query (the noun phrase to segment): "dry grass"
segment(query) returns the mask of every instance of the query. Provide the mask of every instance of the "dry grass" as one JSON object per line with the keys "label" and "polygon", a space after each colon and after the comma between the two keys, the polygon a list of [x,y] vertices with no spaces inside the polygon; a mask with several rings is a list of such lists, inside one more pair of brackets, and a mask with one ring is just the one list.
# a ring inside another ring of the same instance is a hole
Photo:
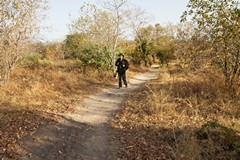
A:
{"label": "dry grass", "polygon": [[56,113],[63,113],[68,110],[75,101],[80,101],[85,95],[98,90],[101,86],[106,85],[111,83],[111,74],[107,72],[102,72],[100,73],[96,70],[92,68],[87,68],[81,69],[78,64],[71,62],[70,61],[68,65],[66,62],[63,66],[49,67],[18,68],[14,72],[11,78],[11,81],[1,87],[1,97],[0,101],[1,107],[9,107],[6,105],[14,106],[22,108],[29,108],[44,111]]}
{"label": "dry grass", "polygon": [[102,86],[110,85],[112,80],[110,72],[99,72],[95,69],[91,67],[82,68],[80,63],[75,61],[67,61],[63,64],[62,62],[53,66],[45,66],[38,65],[25,68],[20,67],[15,69],[10,81],[6,84],[2,84],[0,87],[0,151],[0,158],[8,158],[12,159],[15,154],[14,147],[22,137],[30,134],[38,129],[42,124],[48,124],[60,119],[59,115],[74,111],[74,107],[81,102],[82,99],[88,94],[99,91]]}
{"label": "dry grass", "polygon": [[[118,128],[121,135],[123,133],[128,136],[120,136],[120,140],[125,147],[121,154],[123,158],[136,159],[178,159],[182,160],[223,159],[239,159],[240,153],[238,144],[240,141],[238,134],[240,130],[240,124],[239,120],[240,112],[240,98],[234,89],[230,89],[224,85],[223,78],[216,70],[210,69],[204,71],[192,72],[186,72],[175,66],[171,66],[168,68],[162,69],[159,78],[150,82],[143,88],[135,93],[131,94],[124,105],[124,109],[116,116],[112,123],[113,127]],[[203,127],[204,123],[207,127]],[[208,124],[209,121],[213,123]]]}
{"label": "dry grass", "polygon": [[129,69],[127,71],[127,80],[129,77],[133,77],[135,75],[141,73],[139,74],[144,73],[147,71],[148,71],[149,68],[144,66],[140,66],[132,64],[130,64]]}

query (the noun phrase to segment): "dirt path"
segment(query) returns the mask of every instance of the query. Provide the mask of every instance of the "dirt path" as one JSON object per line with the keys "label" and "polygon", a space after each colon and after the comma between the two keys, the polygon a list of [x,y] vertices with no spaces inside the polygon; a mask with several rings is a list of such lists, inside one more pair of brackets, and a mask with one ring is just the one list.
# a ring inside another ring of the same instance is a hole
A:
{"label": "dirt path", "polygon": [[19,159],[30,160],[52,160],[50,159],[59,160],[79,160],[77,159],[96,160],[117,159],[117,154],[120,148],[119,149],[118,141],[112,136],[114,131],[109,127],[108,122],[119,108],[124,100],[124,97],[129,93],[136,89],[149,80],[156,78],[158,65],[152,67],[149,71],[143,74],[134,76],[129,78],[129,88],[118,89],[114,86],[110,88],[103,89],[102,92],[89,96],[83,100],[82,104],[78,106],[73,114],[70,114],[63,117],[63,122],[56,125],[50,125],[42,128],[31,136],[25,139],[18,150],[22,157]]}

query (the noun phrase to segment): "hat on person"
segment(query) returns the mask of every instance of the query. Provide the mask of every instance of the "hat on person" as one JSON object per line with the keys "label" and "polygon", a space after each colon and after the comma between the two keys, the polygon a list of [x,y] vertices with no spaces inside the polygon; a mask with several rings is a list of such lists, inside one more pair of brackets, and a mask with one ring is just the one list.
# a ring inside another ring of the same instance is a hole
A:
{"label": "hat on person", "polygon": [[123,56],[124,58],[124,54],[122,53],[121,53],[117,56],[121,57],[119,56]]}

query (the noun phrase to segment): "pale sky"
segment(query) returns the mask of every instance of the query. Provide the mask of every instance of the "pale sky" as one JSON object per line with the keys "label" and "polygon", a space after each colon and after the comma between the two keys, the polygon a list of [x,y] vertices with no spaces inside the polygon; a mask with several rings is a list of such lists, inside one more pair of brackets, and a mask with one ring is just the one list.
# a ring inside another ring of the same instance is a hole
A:
{"label": "pale sky", "polygon": [[[49,28],[42,32],[40,37],[44,41],[56,41],[63,40],[69,32],[67,25],[71,23],[72,20],[76,19],[79,15],[80,6],[85,2],[96,3],[97,0],[49,0],[50,4],[49,5],[50,9],[48,11],[46,20],[42,22]],[[170,22],[173,23],[178,23],[181,15],[186,10],[186,6],[189,0],[132,0],[132,4],[140,7],[145,10],[148,16],[153,17],[152,24],[159,23],[164,25]]]}

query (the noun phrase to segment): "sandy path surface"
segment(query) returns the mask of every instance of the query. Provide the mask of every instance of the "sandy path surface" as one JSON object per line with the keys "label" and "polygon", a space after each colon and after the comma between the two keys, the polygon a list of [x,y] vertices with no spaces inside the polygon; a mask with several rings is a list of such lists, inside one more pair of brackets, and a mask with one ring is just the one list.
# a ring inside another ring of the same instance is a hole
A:
{"label": "sandy path surface", "polygon": [[62,122],[56,125],[51,125],[40,128],[36,133],[29,137],[25,138],[18,150],[22,157],[19,159],[28,160],[82,160],[95,160],[118,159],[117,154],[120,149],[119,143],[113,136],[114,129],[110,128],[108,123],[116,112],[120,109],[126,95],[130,93],[148,81],[157,77],[159,65],[154,65],[148,72],[131,77],[128,78],[129,86],[128,88],[117,89],[117,85],[107,88],[105,88],[100,92],[89,96],[83,100],[82,104],[75,108],[75,112],[64,116]]}

